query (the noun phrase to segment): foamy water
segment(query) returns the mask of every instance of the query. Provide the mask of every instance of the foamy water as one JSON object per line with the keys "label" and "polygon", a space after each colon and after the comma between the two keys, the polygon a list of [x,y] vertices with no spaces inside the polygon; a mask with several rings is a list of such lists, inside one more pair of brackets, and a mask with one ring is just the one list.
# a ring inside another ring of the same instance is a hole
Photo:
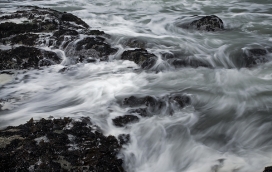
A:
{"label": "foamy water", "polygon": [[[58,72],[66,63],[65,54],[63,64],[46,68],[42,70],[18,71],[12,75],[0,74],[0,95],[2,110],[0,114],[0,127],[22,124],[33,117],[37,119],[50,116],[57,117],[69,116],[75,118],[83,116],[89,116],[95,124],[102,128],[105,135],[131,134],[131,141],[118,155],[124,159],[124,168],[130,172],[261,172],[265,166],[271,165],[272,151],[271,118],[272,106],[272,61],[249,69],[239,67],[239,59],[243,50],[251,48],[272,48],[272,2],[268,0],[235,0],[231,1],[223,0],[164,0],[130,1],[102,0],[98,1],[84,0],[12,1],[0,0],[1,12],[15,11],[17,6],[24,5],[35,5],[73,13],[81,18],[94,29],[102,30],[111,35],[109,42],[115,47],[119,48],[118,54],[110,57],[110,62],[99,62],[92,64],[78,64],[73,66],[65,73]],[[160,98],[176,94],[185,94],[191,98],[191,104],[183,109],[173,108],[172,114],[165,108],[147,118],[140,117],[140,121],[123,128],[119,128],[113,125],[112,119],[118,116],[125,115],[130,108],[119,105],[123,99],[133,95],[144,96],[149,95]],[[148,51],[157,55],[159,59],[156,65],[149,71],[141,71],[137,65],[132,62],[120,60],[120,55],[126,48],[121,44],[125,39],[136,37],[147,42],[146,46]],[[218,15],[224,22],[226,30],[217,32],[208,32],[187,30],[176,27],[175,23],[187,21],[192,15],[212,15]],[[211,65],[213,69],[200,67],[195,69],[189,67],[176,69],[165,61],[162,54],[167,52],[179,54],[181,59],[187,57],[198,59]]]}

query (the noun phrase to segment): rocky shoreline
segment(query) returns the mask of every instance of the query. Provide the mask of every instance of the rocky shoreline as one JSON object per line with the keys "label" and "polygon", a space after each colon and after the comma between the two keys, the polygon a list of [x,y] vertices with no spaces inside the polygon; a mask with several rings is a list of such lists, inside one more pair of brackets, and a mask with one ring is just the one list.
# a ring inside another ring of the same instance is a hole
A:
{"label": "rocky shoreline", "polygon": [[[157,64],[159,57],[151,52],[146,47],[147,42],[133,38],[122,43],[125,49],[120,51],[115,45],[110,44],[111,35],[99,30],[92,30],[91,27],[75,15],[46,8],[42,8],[34,6],[24,6],[13,13],[0,16],[0,73],[8,73],[13,70],[24,70],[41,69],[47,66],[58,64],[63,64],[63,68],[58,72],[64,72],[72,65],[79,63],[99,63],[99,61],[109,61],[111,56],[115,56],[113,60],[127,60],[135,62],[142,70],[153,70],[153,67]],[[101,130],[97,126],[93,125],[90,118],[82,118],[79,120],[74,120],[70,118],[64,118],[62,119],[43,119],[36,121],[32,119],[25,124],[18,126],[10,126],[0,131],[0,169],[7,171],[41,171],[45,170],[58,171],[83,171],[120,172],[125,171],[123,168],[123,160],[117,157],[123,145],[129,143],[130,136],[126,134],[120,134],[117,139],[113,136],[104,136]],[[133,96],[125,98],[121,104],[121,106],[132,108],[123,116],[119,116],[112,120],[113,125],[117,127],[125,127],[131,124],[136,123],[142,118],[149,117],[163,109],[171,114],[173,108],[182,109],[191,103],[190,97],[186,95],[175,94],[164,97],[154,97],[150,96],[142,97]],[[209,16],[200,16],[192,17],[188,23],[181,23],[177,20],[176,26],[185,29],[208,32],[224,32],[225,30],[223,21],[215,15]],[[244,49],[240,54],[241,59],[236,59],[237,64],[237,68],[250,68],[269,61],[268,55],[272,50],[268,48],[262,48],[258,49]],[[163,60],[168,64],[174,68],[180,68],[185,67],[196,68],[200,67],[209,68],[216,68],[212,64],[207,61],[190,57],[181,58],[174,52],[161,54]],[[270,172],[272,167],[266,167],[264,172]],[[64,56],[58,52],[60,51],[64,52]]]}
{"label": "rocky shoreline", "polygon": [[3,130],[0,130],[0,169],[6,171],[97,171],[120,172],[124,171],[121,159],[117,158],[121,145],[125,141],[119,142],[114,136],[104,136],[97,126],[92,124],[89,118],[83,118],[80,120],[75,121],[70,118],[65,118],[61,119],[42,119],[38,121],[30,120],[25,124],[14,127],[10,126]]}

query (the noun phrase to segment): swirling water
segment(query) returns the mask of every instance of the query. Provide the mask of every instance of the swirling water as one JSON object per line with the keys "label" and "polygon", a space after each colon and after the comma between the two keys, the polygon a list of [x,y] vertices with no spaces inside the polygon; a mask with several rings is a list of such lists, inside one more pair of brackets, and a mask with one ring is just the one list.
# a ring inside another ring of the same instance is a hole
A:
{"label": "swirling water", "polygon": [[[240,68],[236,59],[241,58],[240,50],[249,48],[272,47],[272,0],[147,0],[143,1],[129,0],[49,0],[45,1],[19,0],[0,0],[1,12],[16,10],[15,7],[22,5],[35,5],[73,13],[81,18],[94,29],[102,30],[111,35],[111,44],[119,49],[118,53],[110,58],[110,62],[100,62],[96,64],[79,64],[73,69],[64,74],[57,72],[64,66],[58,65],[49,67],[43,70],[18,71],[13,76],[1,75],[0,84],[0,98],[8,101],[2,104],[4,111],[0,111],[0,127],[24,123],[32,117],[36,119],[52,116],[57,117],[70,116],[76,118],[83,116],[88,116],[92,118],[93,122],[102,128],[105,135],[111,134],[116,136],[122,133],[129,133],[132,141],[119,153],[124,160],[124,168],[130,172],[241,172],[261,172],[265,166],[272,165],[272,136],[270,132],[272,128],[272,63],[261,64],[253,68]],[[159,97],[167,96],[177,93],[181,93],[191,96],[192,104],[183,109],[175,109],[171,116],[165,109],[149,118],[143,118],[137,123],[124,128],[115,127],[112,123],[113,118],[124,115],[129,108],[120,106],[120,101],[132,95],[149,95]],[[127,38],[136,37],[148,42],[147,50],[157,55],[160,59],[151,71],[138,71],[138,66],[132,62],[119,60],[120,54],[125,48],[120,44]],[[210,15],[215,14],[223,20],[226,30],[217,32],[208,32],[187,30],[176,27],[174,23],[178,21],[182,21],[193,15]],[[180,53],[180,58],[189,57],[202,60],[212,65],[214,69],[204,68],[182,68],[176,69],[164,62],[161,53]]]}

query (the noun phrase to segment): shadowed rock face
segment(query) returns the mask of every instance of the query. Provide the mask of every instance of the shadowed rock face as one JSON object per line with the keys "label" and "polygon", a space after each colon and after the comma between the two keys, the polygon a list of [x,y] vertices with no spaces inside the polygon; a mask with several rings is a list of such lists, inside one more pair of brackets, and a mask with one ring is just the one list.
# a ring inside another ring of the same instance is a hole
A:
{"label": "shadowed rock face", "polygon": [[197,20],[195,20],[190,24],[190,28],[191,27],[194,29],[208,31],[215,31],[224,29],[224,25],[222,20],[218,17],[216,15],[212,15],[210,16],[206,16],[201,18]]}
{"label": "shadowed rock face", "polygon": [[156,64],[157,57],[153,54],[147,52],[147,50],[143,49],[137,49],[133,50],[128,50],[122,53],[124,54],[121,55],[121,59],[126,60],[134,61],[135,63],[139,65],[144,69],[149,69],[154,66],[155,62]]}
{"label": "shadowed rock face", "polygon": [[[8,127],[4,130],[0,130],[0,169],[4,171],[75,171],[85,171],[123,172],[122,164],[122,160],[117,158],[116,156],[121,147],[116,138],[112,136],[104,137],[96,126],[92,125],[89,118],[84,118],[80,121],[73,121],[69,118],[62,119],[47,120],[43,119],[34,123],[33,119],[26,123],[26,124],[15,127]],[[129,141],[129,136],[125,136],[121,138],[123,144]]]}
{"label": "shadowed rock face", "polygon": [[0,50],[0,70],[13,69],[25,69],[36,68],[44,66],[48,66],[53,64],[57,64],[61,62],[61,60],[57,55],[57,54],[53,52],[47,51],[32,47],[27,47],[21,46],[16,48],[8,50]]}

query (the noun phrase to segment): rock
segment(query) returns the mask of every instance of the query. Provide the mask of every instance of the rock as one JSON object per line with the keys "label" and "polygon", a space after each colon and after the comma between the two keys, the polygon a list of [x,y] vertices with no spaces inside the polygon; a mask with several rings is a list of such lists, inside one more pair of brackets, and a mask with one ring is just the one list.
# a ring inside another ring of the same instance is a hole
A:
{"label": "rock", "polygon": [[132,115],[127,115],[123,116],[120,116],[112,120],[114,125],[119,127],[123,127],[128,124],[138,122],[139,120],[140,119],[136,116]]}
{"label": "rock", "polygon": [[25,33],[34,32],[40,32],[40,30],[38,24],[31,23],[21,24],[17,24],[9,22],[5,22],[0,24],[0,38],[3,38],[8,37],[15,34]]}
{"label": "rock", "polygon": [[143,105],[150,106],[156,106],[154,105],[158,102],[157,101],[154,97],[149,96],[143,97],[138,97],[132,96],[128,98],[126,98],[124,99],[123,104],[131,107],[135,107]]}
{"label": "rock", "polygon": [[255,48],[257,49],[248,49],[244,50],[243,54],[244,64],[245,67],[252,67],[258,64],[265,63],[269,61],[266,55],[267,55],[267,51],[264,49],[259,49]]}
{"label": "rock", "polygon": [[13,49],[7,50],[0,50],[0,70],[13,69],[25,69],[36,68],[34,69],[44,66],[48,66],[54,64],[58,64],[62,61],[61,60],[57,55],[56,53],[32,47],[27,47],[21,46]]}
{"label": "rock", "polygon": [[118,137],[118,139],[121,145],[128,144],[130,140],[130,135],[128,134],[120,134]]}
{"label": "rock", "polygon": [[197,20],[195,20],[189,25],[194,29],[208,31],[215,31],[222,30],[224,29],[224,25],[222,20],[218,17],[216,15],[212,15],[210,16],[206,16],[201,18]]}
{"label": "rock", "polygon": [[86,28],[87,28],[90,26],[87,24],[79,18],[78,17],[73,15],[74,14],[64,12],[63,14],[62,12],[61,19],[59,20],[64,21],[73,22]]}
{"label": "rock", "polygon": [[136,64],[140,65],[143,69],[149,69],[155,65],[157,58],[154,54],[148,53],[147,50],[143,49],[137,49],[133,50],[128,50],[122,53],[121,58],[123,60],[127,60],[134,61]]}
{"label": "rock", "polygon": [[262,172],[272,172],[272,166],[268,166],[270,167],[265,167],[264,171]]}
{"label": "rock", "polygon": [[[117,52],[117,49],[111,47],[109,44],[105,43],[105,39],[101,37],[87,37],[77,42],[75,46],[71,45],[70,46],[72,47],[67,47],[67,49],[71,49],[67,52],[67,56],[78,56],[82,59],[88,58],[88,57],[97,58],[103,60],[107,60],[108,55],[109,55],[113,54]],[[81,60],[81,61],[82,62],[84,60]]]}
{"label": "rock", "polygon": [[174,96],[170,98],[171,100],[172,101],[173,101],[178,104],[181,108],[185,107],[185,106],[190,104],[191,102],[190,98],[188,96],[184,96],[178,95],[176,96]]}
{"label": "rock", "polygon": [[209,16],[205,16],[203,17],[199,16],[195,16],[186,21],[177,22],[176,25],[179,27],[186,29],[193,29],[205,31],[216,31],[223,30],[224,28],[224,24],[222,20],[218,17],[215,15],[211,15]]}
{"label": "rock", "polygon": [[[90,30],[90,28],[84,21],[70,13],[62,12],[46,8],[41,8],[34,6],[25,6],[21,7],[20,6],[18,11],[0,17],[1,22],[0,25],[0,42],[5,45],[10,46],[26,45],[34,47],[47,46],[51,48],[63,50],[68,58],[70,63],[72,64],[80,62],[96,62],[96,59],[103,60],[107,60],[109,55],[116,53],[117,49],[111,47],[111,45],[107,43],[105,38],[111,37],[102,31],[96,30]],[[53,64],[49,59],[44,59],[40,65],[43,66]],[[81,34],[90,35],[83,39],[78,36]],[[15,23],[9,22],[16,18],[19,22]],[[21,55],[16,57],[18,62]],[[28,67],[16,67],[19,69]],[[37,63],[28,61],[28,63],[32,63],[36,64]],[[38,54],[35,55],[39,55],[38,60],[42,57]]]}
{"label": "rock", "polygon": [[[84,171],[123,172],[122,163],[124,162],[116,157],[121,147],[116,138],[112,136],[105,137],[91,122],[89,118],[82,118],[81,121],[74,121],[69,118],[64,118],[62,119],[56,119],[48,120],[42,119],[38,121],[31,120],[25,124],[15,127],[10,126],[3,130],[0,130],[0,140],[8,140],[0,146],[0,168],[4,171]],[[124,136],[125,142],[127,137]]]}
{"label": "rock", "polygon": [[190,104],[191,104],[191,100],[189,96],[176,94],[178,95],[176,95],[159,97],[160,98],[155,98],[151,96],[139,97],[131,96],[123,100],[123,106],[128,106],[132,108],[134,108],[127,111],[127,112],[132,115],[139,115],[143,117],[153,116],[154,114],[158,114],[162,112],[163,111],[166,113],[172,114],[175,108],[176,109],[181,109]]}

